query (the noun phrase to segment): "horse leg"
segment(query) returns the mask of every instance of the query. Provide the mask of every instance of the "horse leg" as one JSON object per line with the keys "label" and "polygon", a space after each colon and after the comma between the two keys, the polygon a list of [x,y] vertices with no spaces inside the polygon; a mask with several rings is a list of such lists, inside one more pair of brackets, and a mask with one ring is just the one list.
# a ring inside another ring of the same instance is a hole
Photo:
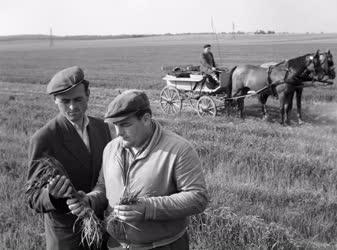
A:
{"label": "horse leg", "polygon": [[263,117],[262,119],[265,120],[267,120],[268,117],[266,105],[266,102],[268,98],[268,95],[264,94],[260,94],[259,97],[259,101],[261,105]]}
{"label": "horse leg", "polygon": [[231,100],[226,100],[224,101],[226,112],[227,112],[227,116],[230,116],[231,114],[231,110],[233,106],[233,102],[235,101]]}
{"label": "horse leg", "polygon": [[286,93],[285,102],[285,121],[287,125],[290,125],[290,112],[292,109],[292,105],[294,92],[291,91],[291,92]]}
{"label": "horse leg", "polygon": [[238,107],[240,111],[240,116],[243,120],[245,118],[244,107],[244,101],[245,97],[244,97],[247,93],[249,89],[247,88],[243,88],[242,90],[241,88],[240,95],[242,97],[237,100],[238,102]]}
{"label": "horse leg", "polygon": [[298,123],[299,125],[303,124],[302,116],[301,107],[301,101],[303,89],[301,88],[297,88],[296,91],[296,96],[297,112]]}
{"label": "horse leg", "polygon": [[281,117],[280,124],[283,125],[284,125],[285,119],[284,121],[285,101],[285,94],[284,92],[279,95],[280,107],[280,113]]}
{"label": "horse leg", "polygon": [[241,99],[240,97],[237,101],[238,103],[238,107],[240,112],[240,116],[243,120],[245,118],[244,111],[244,97],[243,97]]}

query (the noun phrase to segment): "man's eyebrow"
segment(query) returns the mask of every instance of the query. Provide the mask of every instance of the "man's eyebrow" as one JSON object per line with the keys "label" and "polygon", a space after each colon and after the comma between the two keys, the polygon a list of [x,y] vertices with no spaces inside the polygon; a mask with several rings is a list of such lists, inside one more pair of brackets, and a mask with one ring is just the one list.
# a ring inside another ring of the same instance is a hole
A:
{"label": "man's eyebrow", "polygon": [[121,121],[123,122],[114,123],[114,125],[118,126],[122,126],[126,124],[129,124],[131,122],[129,121]]}

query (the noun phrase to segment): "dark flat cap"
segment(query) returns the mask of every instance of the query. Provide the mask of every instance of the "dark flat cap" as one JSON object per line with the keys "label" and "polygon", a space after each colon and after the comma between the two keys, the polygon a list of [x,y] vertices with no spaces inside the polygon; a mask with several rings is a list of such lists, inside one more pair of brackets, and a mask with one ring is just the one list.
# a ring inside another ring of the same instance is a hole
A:
{"label": "dark flat cap", "polygon": [[74,66],[62,70],[55,74],[48,84],[47,87],[47,93],[51,95],[52,94],[54,95],[66,92],[70,90],[78,85],[82,83],[88,86],[89,82],[84,79],[84,75],[83,71],[80,67],[76,66]]}
{"label": "dark flat cap", "polygon": [[132,90],[128,90],[120,94],[108,105],[108,109],[105,115],[105,119],[110,122],[116,122],[121,121],[140,111],[150,109],[150,105],[149,100],[147,96],[144,91],[133,89]]}
{"label": "dark flat cap", "polygon": [[210,44],[206,44],[202,47],[205,48],[211,47],[211,45]]}

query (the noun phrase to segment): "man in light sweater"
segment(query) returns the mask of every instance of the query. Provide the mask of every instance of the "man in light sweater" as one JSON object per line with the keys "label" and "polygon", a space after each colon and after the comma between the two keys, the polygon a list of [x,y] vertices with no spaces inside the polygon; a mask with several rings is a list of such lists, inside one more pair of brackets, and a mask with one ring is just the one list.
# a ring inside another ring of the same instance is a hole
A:
{"label": "man in light sweater", "polygon": [[[116,249],[114,243],[118,242],[119,247],[131,249],[169,249],[182,250],[189,249],[188,237],[186,232],[188,216],[202,212],[208,203],[208,196],[200,160],[193,146],[188,141],[174,133],[163,128],[157,121],[153,119],[149,101],[145,93],[139,90],[128,90],[119,95],[111,102],[105,115],[106,121],[114,125],[118,137],[110,142],[104,149],[101,174],[95,189],[97,193],[105,193],[109,203],[107,211],[108,215],[112,213],[115,218],[114,222],[119,221],[124,228],[122,234],[117,234],[115,230],[109,230],[112,226],[108,224],[108,232],[111,236],[110,249]],[[133,196],[137,196],[137,201],[130,204],[121,204],[121,200],[127,196]],[[71,211],[76,209],[76,202],[70,206]]]}

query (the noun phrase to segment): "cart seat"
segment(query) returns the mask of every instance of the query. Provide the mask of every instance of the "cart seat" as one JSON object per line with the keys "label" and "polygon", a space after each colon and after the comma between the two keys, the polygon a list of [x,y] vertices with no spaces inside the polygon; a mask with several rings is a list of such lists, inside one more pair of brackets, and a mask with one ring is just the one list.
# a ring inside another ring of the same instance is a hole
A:
{"label": "cart seat", "polygon": [[188,82],[199,82],[203,80],[204,76],[202,75],[200,75],[190,74],[189,77],[178,77],[171,75],[165,75],[167,76],[163,77],[163,80],[170,81],[176,81],[183,82],[181,81]]}

